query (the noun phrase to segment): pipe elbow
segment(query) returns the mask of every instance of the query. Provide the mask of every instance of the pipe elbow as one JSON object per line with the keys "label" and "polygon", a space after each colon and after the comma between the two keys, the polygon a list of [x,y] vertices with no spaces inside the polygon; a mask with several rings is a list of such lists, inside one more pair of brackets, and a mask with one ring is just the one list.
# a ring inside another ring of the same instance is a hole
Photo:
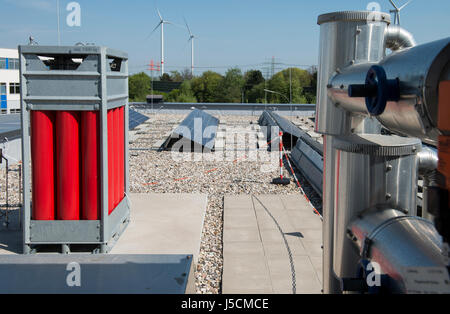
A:
{"label": "pipe elbow", "polygon": [[386,48],[396,51],[416,46],[416,42],[412,34],[406,30],[399,26],[395,25],[391,25],[386,28],[385,37],[385,42]]}
{"label": "pipe elbow", "polygon": [[439,162],[437,151],[429,147],[425,146],[424,146],[421,151],[417,154],[418,160],[418,165],[419,173],[422,175],[432,172],[438,168],[438,160]]}

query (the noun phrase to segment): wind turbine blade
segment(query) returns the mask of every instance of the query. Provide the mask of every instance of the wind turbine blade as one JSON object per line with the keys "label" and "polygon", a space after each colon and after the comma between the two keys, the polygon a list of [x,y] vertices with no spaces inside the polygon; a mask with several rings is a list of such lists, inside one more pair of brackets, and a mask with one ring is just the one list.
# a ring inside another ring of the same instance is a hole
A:
{"label": "wind turbine blade", "polygon": [[157,30],[162,23],[162,22],[158,23],[157,25],[152,31],[146,38],[147,39]]}
{"label": "wind turbine blade", "polygon": [[161,21],[163,21],[163,19],[160,12],[158,8],[157,9],[157,13]]}
{"label": "wind turbine blade", "polygon": [[184,17],[184,21],[187,29],[190,35],[191,37],[192,35],[192,33],[187,22],[185,18]]}
{"label": "wind turbine blade", "polygon": [[399,8],[399,11],[406,7],[408,5],[413,1],[411,0],[409,1]]}
{"label": "wind turbine blade", "polygon": [[398,8],[395,3],[391,0],[388,1],[393,5],[396,10],[398,10]]}

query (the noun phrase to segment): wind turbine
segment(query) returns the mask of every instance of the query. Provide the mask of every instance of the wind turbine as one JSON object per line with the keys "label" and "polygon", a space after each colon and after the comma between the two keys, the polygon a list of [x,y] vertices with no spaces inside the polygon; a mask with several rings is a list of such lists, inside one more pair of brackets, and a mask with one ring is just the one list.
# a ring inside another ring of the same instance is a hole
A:
{"label": "wind turbine", "polygon": [[394,13],[394,24],[400,25],[400,11],[403,9],[413,1],[411,0],[409,1],[403,5],[404,6],[399,7],[392,1],[394,0],[389,0],[389,1],[392,5],[394,8],[394,10],[390,10],[390,13]]}
{"label": "wind turbine", "polygon": [[164,67],[164,24],[173,24],[173,23],[163,19],[159,10],[157,8],[157,12],[160,19],[160,21],[150,34],[149,36],[155,32],[158,28],[159,27],[161,27],[161,75],[165,74]]}
{"label": "wind turbine", "polygon": [[194,41],[195,37],[192,33],[186,20],[187,19],[184,19],[186,26],[187,29],[189,33],[189,36],[188,43],[190,40],[191,44],[191,75],[193,78],[194,72]]}

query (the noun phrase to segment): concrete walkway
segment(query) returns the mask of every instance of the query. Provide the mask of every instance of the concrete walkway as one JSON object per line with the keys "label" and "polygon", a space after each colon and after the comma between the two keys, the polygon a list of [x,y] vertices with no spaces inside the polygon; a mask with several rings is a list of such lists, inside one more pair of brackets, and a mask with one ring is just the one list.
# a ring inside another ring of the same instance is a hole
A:
{"label": "concrete walkway", "polygon": [[199,254],[203,224],[207,203],[207,194],[168,193],[164,194],[148,193],[150,194],[130,194],[131,204],[131,222],[117,243],[112,249],[111,254],[194,254],[194,262],[196,262]]}
{"label": "concrete walkway", "polygon": [[[115,254],[193,254],[195,263],[199,253],[203,224],[207,203],[207,194],[175,194],[171,193],[161,194],[150,193],[148,194],[131,194],[131,222],[110,253]],[[20,254],[22,250],[22,233],[19,228],[18,217],[18,211],[12,214],[12,223],[9,231],[0,226],[0,254]]]}
{"label": "concrete walkway", "polygon": [[[262,293],[289,294],[293,293],[293,284],[297,293],[321,293],[322,261],[322,224],[319,216],[315,215],[311,207],[301,195],[242,195],[240,196],[226,196],[224,200],[224,232],[223,237],[224,247],[223,293],[254,294]],[[295,281],[293,277],[292,267],[295,271]]]}

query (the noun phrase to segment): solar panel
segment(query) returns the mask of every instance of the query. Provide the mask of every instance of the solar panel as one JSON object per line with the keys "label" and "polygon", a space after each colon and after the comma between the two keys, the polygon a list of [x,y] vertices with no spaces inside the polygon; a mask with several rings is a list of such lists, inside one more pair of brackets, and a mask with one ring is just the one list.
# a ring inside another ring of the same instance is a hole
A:
{"label": "solar panel", "polygon": [[212,151],[214,148],[215,139],[219,122],[219,119],[199,109],[194,109],[181,123],[173,132],[162,146],[160,150],[165,149],[172,148],[172,145],[180,140],[181,145],[180,149],[184,151],[186,150],[197,151],[201,148],[205,148],[207,150]]}
{"label": "solar panel", "polygon": [[129,130],[132,130],[149,119],[149,117],[142,114],[134,110],[130,109],[129,110]]}

